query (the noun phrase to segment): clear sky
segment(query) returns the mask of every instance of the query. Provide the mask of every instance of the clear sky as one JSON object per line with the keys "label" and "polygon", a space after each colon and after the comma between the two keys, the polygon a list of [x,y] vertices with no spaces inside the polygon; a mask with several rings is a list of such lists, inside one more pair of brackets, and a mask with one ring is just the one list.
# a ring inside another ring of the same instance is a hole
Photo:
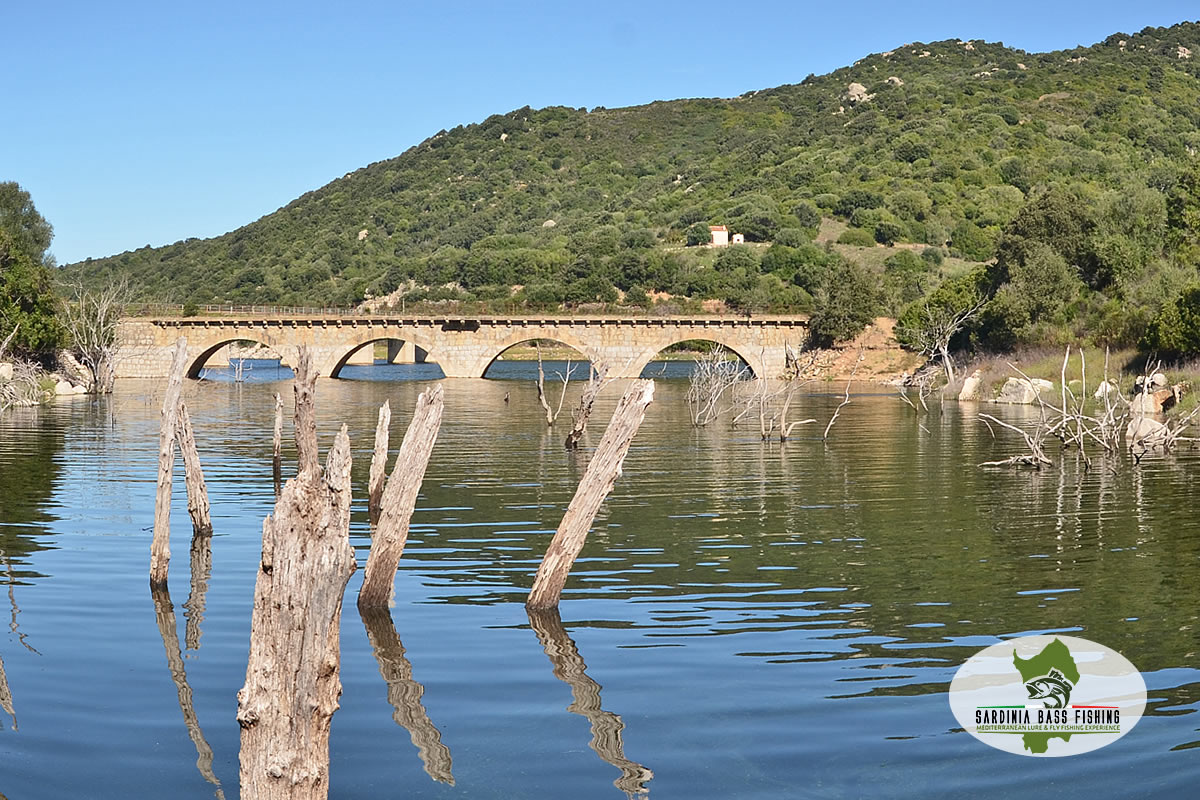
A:
{"label": "clear sky", "polygon": [[1200,4],[1189,2],[1027,2],[742,2],[494,2],[314,2],[310,0],[107,0],[3,0],[0,63],[7,86],[0,132],[0,180],[17,180],[56,229],[52,249],[60,263],[231,231],[356,168],[395,156],[437,131],[526,105],[620,106],[681,97],[726,96],[801,80],[907,42],[952,38],[985,39],[1035,52],[1091,44],[1109,35],[1200,18]]}

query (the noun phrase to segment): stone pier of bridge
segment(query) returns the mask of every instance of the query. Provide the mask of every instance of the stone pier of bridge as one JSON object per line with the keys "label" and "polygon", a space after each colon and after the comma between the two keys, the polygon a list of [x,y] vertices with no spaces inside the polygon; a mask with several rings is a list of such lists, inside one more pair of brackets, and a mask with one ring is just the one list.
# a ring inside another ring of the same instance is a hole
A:
{"label": "stone pier of bridge", "polygon": [[191,317],[129,318],[119,322],[116,370],[117,378],[157,378],[167,376],[176,339],[184,337],[188,342],[189,377],[197,379],[205,365],[218,365],[234,343],[254,342],[266,346],[290,366],[301,347],[309,348],[321,376],[335,378],[346,364],[373,363],[375,342],[388,341],[388,360],[437,362],[447,378],[480,378],[495,359],[509,347],[530,340],[553,340],[574,348],[594,363],[606,363],[612,377],[636,377],[663,349],[686,340],[702,340],[718,343],[744,359],[756,376],[779,377],[785,372],[789,352],[799,351],[807,337],[807,320],[803,317],[719,318],[693,317],[425,317],[363,316],[317,317],[207,318]]}

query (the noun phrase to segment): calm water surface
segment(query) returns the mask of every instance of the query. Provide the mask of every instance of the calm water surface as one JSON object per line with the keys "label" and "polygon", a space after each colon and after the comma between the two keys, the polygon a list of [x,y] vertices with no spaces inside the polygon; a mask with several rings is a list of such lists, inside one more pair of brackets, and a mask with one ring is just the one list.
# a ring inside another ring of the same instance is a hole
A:
{"label": "calm water surface", "polygon": [[[556,616],[529,618],[522,604],[538,564],[591,452],[564,453],[565,424],[547,431],[526,366],[512,365],[490,380],[446,381],[446,413],[397,578],[392,615],[362,620],[352,602],[362,571],[352,577],[342,623],[343,695],[332,733],[331,797],[617,798],[642,792],[671,798],[1126,796],[1192,797],[1200,769],[1197,703],[1200,698],[1200,529],[1194,509],[1200,455],[1188,451],[1169,458],[1030,472],[979,469],[978,462],[1016,453],[1012,439],[993,440],[972,409],[951,405],[920,418],[893,396],[866,388],[843,412],[827,445],[818,440],[840,388],[803,398],[793,416],[821,419],[785,445],[761,443],[754,431],[689,426],[682,381],[663,379],[613,495],[600,513]],[[151,597],[148,575],[161,384],[124,382],[110,399],[83,398],[0,417],[0,616],[9,618],[0,648],[14,715],[0,710],[0,793],[11,798],[237,797],[236,693],[244,679],[261,522],[273,504],[270,458],[273,392],[282,390],[290,412],[291,384],[269,382],[263,369],[251,383],[190,382],[185,389],[208,479],[215,532],[209,553],[189,553],[190,530],[181,478],[176,480],[170,596]],[[1097,640],[1122,652],[1142,670],[1151,693],[1147,716],[1131,734],[1099,752],[1064,759],[1027,759],[992,750],[956,728],[945,693],[957,665],[1002,637],[1059,631]],[[378,405],[391,399],[394,452],[426,374],[417,366],[383,368],[392,381],[366,381],[360,367],[317,390],[322,448],[345,421],[354,444],[356,505],[351,534],[362,566],[370,543],[364,490]],[[588,444],[594,448],[619,394],[619,384],[601,397]]]}

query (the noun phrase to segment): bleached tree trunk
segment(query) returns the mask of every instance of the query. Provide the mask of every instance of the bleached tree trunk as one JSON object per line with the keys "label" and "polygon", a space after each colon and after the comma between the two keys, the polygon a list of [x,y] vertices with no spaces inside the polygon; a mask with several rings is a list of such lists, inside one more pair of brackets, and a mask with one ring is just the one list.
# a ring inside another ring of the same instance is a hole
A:
{"label": "bleached tree trunk", "polygon": [[623,461],[654,394],[654,381],[636,380],[618,403],[611,420],[543,559],[526,602],[528,608],[556,608],[570,569],[584,544],[594,517],[620,475]]}
{"label": "bleached tree trunk", "polygon": [[407,539],[409,524],[427,465],[440,427],[443,409],[443,387],[439,385],[419,395],[414,413],[399,450],[394,468],[383,492],[380,518],[374,532],[358,600],[359,608],[386,607],[392,595],[396,570]]}
{"label": "bleached tree trunk", "polygon": [[13,731],[17,730],[17,724],[11,691],[7,678],[2,657],[0,657],[0,706],[11,718],[13,722]]}
{"label": "bleached tree trunk", "polygon": [[592,737],[589,745],[603,760],[619,769],[622,774],[613,784],[629,797],[649,792],[645,785],[654,775],[650,769],[625,757],[622,734],[624,723],[618,714],[602,709],[601,688],[586,672],[587,667],[576,645],[562,625],[557,608],[545,609],[528,609],[530,624],[552,665],[554,675],[570,687],[573,701],[567,709],[586,718],[590,725]]}
{"label": "bleached tree trunk", "polygon": [[454,786],[451,751],[441,740],[441,733],[430,719],[422,702],[424,688],[413,676],[413,670],[387,608],[374,607],[360,610],[370,644],[387,687],[387,697],[394,710],[393,721],[407,730],[428,775],[436,781]]}
{"label": "bleached tree trunk", "polygon": [[183,378],[187,363],[187,338],[180,337],[177,341],[172,366],[170,370],[161,413],[159,441],[159,455],[154,528],[151,550],[150,581],[152,586],[166,586],[170,556],[169,539],[170,511],[173,474],[175,435]]}
{"label": "bleached tree trunk", "polygon": [[188,510],[193,524],[193,536],[210,536],[213,531],[210,514],[210,506],[203,472],[195,442],[194,433],[186,404],[180,402],[177,426],[178,443],[183,457]]}
{"label": "bleached tree trunk", "polygon": [[308,351],[302,350],[296,369],[295,431],[299,466],[298,475],[287,482],[271,516],[264,521],[262,558],[255,589],[246,683],[238,695],[238,721],[241,726],[240,777],[243,800],[325,800],[328,791],[330,725],[341,693],[339,627],[345,586],[356,565],[348,534],[351,500],[349,437],[345,426],[339,431],[322,472],[318,456],[313,395],[315,376]]}
{"label": "bleached tree trunk", "polygon": [[369,518],[372,524],[378,522],[386,474],[389,440],[389,430],[391,418],[390,402],[386,400],[379,411],[372,461],[370,466],[368,492],[368,506]]}
{"label": "bleached tree trunk", "polygon": [[609,383],[605,379],[608,369],[607,364],[600,363],[593,366],[586,386],[580,398],[579,405],[573,414],[573,426],[565,441],[565,448],[569,450],[578,449],[579,442],[585,432],[598,394]]}
{"label": "bleached tree trunk", "polygon": [[275,410],[273,434],[273,476],[276,499],[278,498],[282,490],[281,466],[282,462],[282,437],[283,405],[280,393],[275,393]]}
{"label": "bleached tree trunk", "polygon": [[176,618],[167,587],[163,586],[151,588],[155,609],[156,622],[165,650],[168,667],[177,690],[179,704],[189,736],[197,750],[197,768],[205,780],[217,787],[217,798],[224,798],[221,785],[213,770],[214,754],[202,731],[195,709],[192,691],[187,678],[178,638]]}

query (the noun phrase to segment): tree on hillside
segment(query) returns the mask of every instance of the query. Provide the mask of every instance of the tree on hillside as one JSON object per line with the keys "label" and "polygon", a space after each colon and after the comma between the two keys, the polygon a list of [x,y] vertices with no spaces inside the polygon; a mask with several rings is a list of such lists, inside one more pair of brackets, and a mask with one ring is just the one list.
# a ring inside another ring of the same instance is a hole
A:
{"label": "tree on hillside", "polygon": [[25,191],[14,181],[0,182],[0,230],[8,234],[12,240],[12,246],[24,253],[35,263],[47,266],[54,266],[53,256],[47,252],[53,236],[53,228],[35,208],[29,193]]}
{"label": "tree on hillside", "polygon": [[879,309],[878,279],[855,262],[844,261],[825,287],[816,294],[816,309],[810,320],[810,332],[816,341],[823,343],[843,342],[854,338],[874,319]]}

